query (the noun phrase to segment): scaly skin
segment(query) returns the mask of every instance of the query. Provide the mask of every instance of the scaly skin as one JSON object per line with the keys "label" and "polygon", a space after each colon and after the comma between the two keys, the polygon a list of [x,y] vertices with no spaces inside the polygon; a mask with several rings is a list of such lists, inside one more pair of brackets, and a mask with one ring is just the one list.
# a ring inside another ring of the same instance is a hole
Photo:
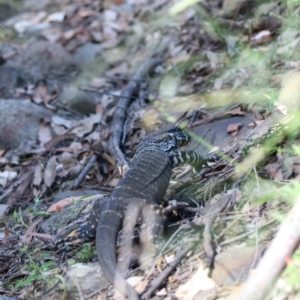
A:
{"label": "scaly skin", "polygon": [[[80,238],[85,241],[89,241],[93,240],[96,234],[96,247],[99,262],[104,274],[114,287],[130,299],[139,299],[137,292],[126,281],[117,265],[116,252],[116,245],[118,234],[122,227],[125,215],[129,214],[136,215],[143,218],[143,210],[161,202],[167,190],[171,175],[172,168],[182,163],[188,163],[194,166],[198,171],[207,160],[215,160],[215,156],[204,158],[192,151],[181,152],[178,148],[185,145],[189,142],[190,138],[186,133],[177,128],[157,133],[148,136],[142,140],[138,147],[131,167],[112,192],[108,199],[96,202],[89,217],[88,222],[80,227],[78,234],[70,238],[63,239],[58,242],[65,242]],[[151,220],[151,227],[152,237],[155,238],[161,230],[162,224],[162,218],[154,213],[154,221]],[[128,212],[128,207],[133,211]]]}
{"label": "scaly skin", "polygon": [[[122,293],[128,296],[129,299],[139,299],[136,292],[125,280],[117,269],[116,256],[116,245],[118,234],[121,229],[126,208],[124,207],[130,200],[135,199],[137,203],[139,198],[141,204],[154,204],[163,199],[167,189],[171,175],[171,171],[172,167],[169,158],[160,153],[153,152],[151,153],[143,153],[121,180],[110,196],[110,200],[105,203],[101,210],[100,216],[96,232],[96,248],[100,265],[107,279]],[[159,231],[160,222],[153,221],[154,225],[158,225],[152,231]],[[136,209],[140,210],[142,208],[137,205]],[[158,160],[160,163],[158,168],[157,164]]]}

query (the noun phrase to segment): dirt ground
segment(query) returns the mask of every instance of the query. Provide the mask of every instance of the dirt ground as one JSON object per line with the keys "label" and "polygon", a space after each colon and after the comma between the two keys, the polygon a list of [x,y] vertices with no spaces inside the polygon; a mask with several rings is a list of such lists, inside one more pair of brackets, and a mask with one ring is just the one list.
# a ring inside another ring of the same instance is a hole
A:
{"label": "dirt ground", "polygon": [[[219,159],[195,174],[186,164],[175,168],[165,197],[157,200],[157,210],[165,212],[167,229],[153,249],[141,247],[142,231],[137,225],[127,280],[144,299],[274,299],[300,299],[299,271],[300,213],[299,183],[300,161],[298,110],[300,106],[299,1],[207,0],[203,1],[147,0],[72,0],[54,1],[0,0],[0,293],[0,299],[126,299],[107,280],[99,266],[94,242],[84,244],[77,241],[56,245],[55,240],[74,234],[74,229],[87,220],[94,203],[108,197],[130,166],[138,143],[148,134],[180,125],[193,139],[186,149],[201,154],[218,153]],[[125,237],[121,230],[117,243],[120,253]]]}

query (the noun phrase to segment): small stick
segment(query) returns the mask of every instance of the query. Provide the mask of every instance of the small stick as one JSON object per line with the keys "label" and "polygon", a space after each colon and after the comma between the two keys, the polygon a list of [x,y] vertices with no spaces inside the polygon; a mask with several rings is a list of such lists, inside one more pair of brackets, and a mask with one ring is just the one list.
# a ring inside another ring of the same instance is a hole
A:
{"label": "small stick", "polygon": [[169,265],[169,266],[164,269],[160,274],[159,276],[154,279],[149,289],[143,294],[141,298],[144,299],[148,299],[151,295],[161,284],[169,275],[176,267],[187,254],[193,249],[194,245],[194,243],[192,243],[186,247]]}
{"label": "small stick", "polygon": [[91,157],[85,166],[81,171],[75,180],[73,186],[73,188],[77,188],[84,179],[88,172],[93,168],[97,158],[97,155],[95,154],[91,156]]}

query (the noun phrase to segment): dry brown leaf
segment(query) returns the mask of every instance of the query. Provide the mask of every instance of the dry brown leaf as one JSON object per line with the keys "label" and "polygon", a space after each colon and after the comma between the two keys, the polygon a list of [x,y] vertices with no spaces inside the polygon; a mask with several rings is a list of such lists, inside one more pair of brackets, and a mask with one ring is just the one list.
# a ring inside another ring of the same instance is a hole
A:
{"label": "dry brown leaf", "polygon": [[64,135],[58,135],[53,138],[48,142],[44,145],[44,146],[46,150],[50,150],[51,148],[55,146],[55,144],[56,144],[64,140],[72,140],[76,138],[76,135],[72,134],[66,134]]}
{"label": "dry brown leaf", "polygon": [[45,167],[44,177],[44,181],[47,186],[47,187],[51,187],[55,179],[56,175],[56,156],[52,156],[48,162],[46,168]]}
{"label": "dry brown leaf", "polygon": [[253,46],[259,45],[267,43],[271,40],[271,32],[268,30],[264,30],[251,37],[250,44]]}
{"label": "dry brown leaf", "polygon": [[102,115],[100,114],[95,114],[91,116],[82,120],[78,123],[80,125],[72,130],[72,133],[75,133],[78,137],[82,137],[87,134],[91,132],[93,129],[94,125],[100,122],[102,118]]}
{"label": "dry brown leaf", "polygon": [[108,70],[106,73],[107,76],[112,77],[119,75],[127,75],[129,71],[128,68],[128,66],[126,62],[122,62],[122,63],[115,67]]}
{"label": "dry brown leaf", "polygon": [[87,9],[81,9],[78,13],[79,17],[81,18],[85,18],[87,17],[92,16],[96,13],[94,11]]}
{"label": "dry brown leaf", "polygon": [[2,156],[5,152],[7,150],[3,149],[0,149],[0,157],[2,157]]}
{"label": "dry brown leaf", "polygon": [[39,163],[38,163],[35,168],[34,171],[34,178],[33,183],[35,186],[39,186],[41,183],[43,179],[42,169],[42,165]]}
{"label": "dry brown leaf", "polygon": [[15,196],[17,199],[23,197],[27,193],[32,193],[32,189],[31,189],[33,178],[33,169],[29,169],[27,173],[23,173],[21,177],[21,183],[18,187],[16,191]]}
{"label": "dry brown leaf", "polygon": [[57,210],[59,206],[60,208],[60,209],[67,205],[74,203],[74,201],[82,200],[84,201],[95,200],[106,196],[102,195],[91,195],[93,196],[86,197],[80,196],[68,197],[58,201],[50,206],[46,211],[50,213],[58,211]]}
{"label": "dry brown leaf", "polygon": [[48,123],[49,125],[49,123],[42,119],[40,122],[39,126],[39,130],[38,135],[40,143],[42,146],[46,143],[52,139],[52,137],[50,129]]}
{"label": "dry brown leaf", "polygon": [[98,78],[93,78],[92,83],[91,81],[90,86],[97,88],[103,87],[106,86],[107,82],[107,79],[102,77],[96,77]]}
{"label": "dry brown leaf", "polygon": [[206,270],[204,270],[202,266],[200,266],[195,274],[184,284],[180,286],[179,287],[176,291],[176,297],[183,300],[188,300],[193,299],[194,296],[201,291],[205,291],[214,290],[216,289],[216,283],[210,278],[209,278]]}
{"label": "dry brown leaf", "polygon": [[240,107],[238,107],[234,109],[227,112],[226,111],[226,116],[227,114],[234,115],[244,115],[244,111],[242,111]]}
{"label": "dry brown leaf", "polygon": [[293,168],[294,173],[297,175],[299,175],[300,173],[300,166],[298,165],[294,165]]}
{"label": "dry brown leaf", "polygon": [[[64,147],[56,148],[55,151],[58,152],[63,152],[76,153],[80,152],[83,148],[83,147],[82,143],[78,142],[72,142],[69,147]],[[98,137],[99,139],[99,136]]]}
{"label": "dry brown leaf", "polygon": [[52,121],[54,124],[63,126],[69,129],[69,128],[73,127],[74,123],[74,121],[63,118],[56,115],[52,117]]}
{"label": "dry brown leaf", "polygon": [[56,27],[52,28],[53,27],[49,28],[48,28],[41,33],[41,37],[42,36],[47,40],[53,43],[56,43],[62,38],[63,34],[61,29]]}
{"label": "dry brown leaf", "polygon": [[280,164],[277,162],[269,164],[264,167],[264,170],[266,170],[270,177],[274,179],[276,178],[278,171],[280,167]]}
{"label": "dry brown leaf", "polygon": [[282,181],[284,178],[283,174],[282,169],[279,169],[277,173],[275,178],[273,179],[276,181]]}
{"label": "dry brown leaf", "polygon": [[9,206],[6,204],[0,204],[0,217],[4,216],[6,211],[7,210]]}
{"label": "dry brown leaf", "polygon": [[2,244],[6,244],[8,242],[9,236],[9,230],[7,226],[5,224],[4,229],[4,237],[2,239]]}
{"label": "dry brown leaf", "polygon": [[67,30],[69,31],[64,32],[63,36],[64,40],[66,40],[67,41],[71,39],[76,35],[82,32],[83,30],[84,32],[84,28],[82,27],[78,27],[78,28]]}
{"label": "dry brown leaf", "polygon": [[149,283],[149,280],[145,279],[144,280],[140,280],[134,287],[137,292],[140,293],[146,288]]}
{"label": "dry brown leaf", "polygon": [[12,58],[18,54],[18,51],[16,50],[11,50],[9,51],[8,51],[2,54],[1,56],[4,60],[8,60],[8,59]]}
{"label": "dry brown leaf", "polygon": [[38,86],[34,91],[33,98],[32,98],[34,102],[38,104],[42,103],[47,104],[49,103],[51,99],[51,95],[48,94],[48,91],[46,86],[44,82],[42,81],[41,81]]}
{"label": "dry brown leaf", "polygon": [[7,171],[0,172],[0,185],[4,186],[2,187],[6,186],[7,182],[15,178],[16,178],[17,174],[18,173],[14,171],[10,171],[6,170]]}
{"label": "dry brown leaf", "polygon": [[31,225],[27,230],[23,236],[21,237],[21,241],[25,244],[29,244],[31,240],[33,231],[34,229],[39,223],[42,219],[42,217],[40,218],[33,223]]}
{"label": "dry brown leaf", "polygon": [[238,131],[242,126],[242,124],[240,123],[232,123],[228,125],[227,129],[227,133],[232,133]]}

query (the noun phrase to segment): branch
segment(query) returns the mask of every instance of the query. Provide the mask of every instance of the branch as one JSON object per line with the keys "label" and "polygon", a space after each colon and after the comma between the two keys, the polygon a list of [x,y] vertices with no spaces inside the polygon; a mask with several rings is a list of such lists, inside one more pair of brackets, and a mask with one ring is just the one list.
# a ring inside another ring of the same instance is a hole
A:
{"label": "branch", "polygon": [[239,294],[234,299],[239,300],[237,299],[250,300],[263,299],[267,294],[279,276],[286,266],[286,259],[292,256],[295,250],[298,246],[300,242],[300,197],[299,195],[293,207],[288,214],[285,221],[281,225],[274,239],[266,252],[257,267],[244,285]]}
{"label": "branch", "polygon": [[137,87],[139,83],[145,76],[151,68],[161,62],[156,59],[146,59],[139,67],[122,92],[120,96],[119,101],[113,116],[112,125],[111,135],[109,141],[109,148],[112,155],[116,161],[117,165],[129,165],[123,153],[120,148],[121,141],[123,130],[124,123],[126,119],[126,112],[129,105],[132,99],[133,92]]}

